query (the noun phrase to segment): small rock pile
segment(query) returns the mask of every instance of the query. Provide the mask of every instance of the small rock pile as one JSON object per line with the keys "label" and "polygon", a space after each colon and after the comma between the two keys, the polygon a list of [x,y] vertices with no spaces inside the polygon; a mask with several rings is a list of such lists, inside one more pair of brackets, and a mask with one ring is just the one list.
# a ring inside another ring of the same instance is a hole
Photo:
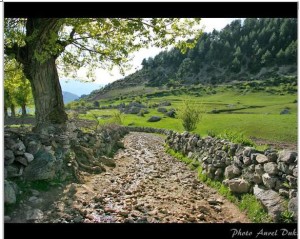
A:
{"label": "small rock pile", "polygon": [[169,131],[166,141],[170,147],[177,151],[179,151],[191,158],[201,166],[204,174],[209,178],[221,181],[234,193],[253,193],[263,204],[274,221],[278,221],[282,212],[286,209],[284,205],[286,200],[289,201],[288,210],[294,213],[294,219],[297,220],[297,191],[297,185],[298,169],[297,162],[298,156],[297,152],[287,150],[283,150],[279,152],[270,149],[263,152],[259,152],[252,147],[243,147],[242,145],[233,143],[226,140],[210,137],[202,138],[198,135],[191,134],[187,132],[181,134],[171,131]]}

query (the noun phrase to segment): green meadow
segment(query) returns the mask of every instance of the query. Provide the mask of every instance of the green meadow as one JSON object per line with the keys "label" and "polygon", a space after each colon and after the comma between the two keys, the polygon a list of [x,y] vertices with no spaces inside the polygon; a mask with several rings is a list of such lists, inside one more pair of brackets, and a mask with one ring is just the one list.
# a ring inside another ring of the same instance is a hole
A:
{"label": "green meadow", "polygon": [[[100,106],[116,105],[133,101],[138,101],[148,106],[166,101],[170,101],[171,105],[164,108],[170,109],[172,108],[178,111],[183,107],[184,100],[188,100],[192,104],[196,105],[201,110],[201,119],[194,131],[202,136],[211,135],[219,135],[225,132],[231,132],[242,133],[245,137],[269,141],[296,144],[297,142],[297,93],[288,93],[283,91],[275,94],[260,90],[247,89],[247,91],[239,89],[220,86],[213,88],[200,88],[184,89],[180,91],[156,91],[148,94],[134,95],[126,95],[121,89],[118,93],[119,97],[107,99],[99,100]],[[170,118],[157,111],[157,108],[148,108],[149,113],[144,115],[143,117],[131,114],[121,114],[121,124],[126,125],[152,127],[170,129],[181,132],[185,131],[179,118]],[[100,124],[115,121],[115,116],[120,112],[116,109],[95,109],[87,111],[87,114],[81,114],[79,118],[92,120],[96,120],[95,115]],[[163,117],[159,122],[146,122],[153,115]],[[279,114],[284,109],[288,110],[289,114]]]}

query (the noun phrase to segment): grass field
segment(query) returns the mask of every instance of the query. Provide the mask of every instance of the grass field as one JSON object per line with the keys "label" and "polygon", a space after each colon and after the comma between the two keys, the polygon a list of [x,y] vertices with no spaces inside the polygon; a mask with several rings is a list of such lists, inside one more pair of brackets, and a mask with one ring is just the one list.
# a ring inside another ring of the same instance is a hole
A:
{"label": "grass field", "polygon": [[[195,90],[190,94],[187,92],[175,95],[159,96],[152,96],[148,97],[144,95],[138,97],[126,98],[122,100],[118,99],[113,99],[100,101],[100,105],[119,104],[123,102],[127,103],[135,99],[139,99],[143,104],[148,105],[165,101],[169,101],[172,105],[164,108],[180,110],[183,105],[183,101],[187,99],[192,103],[197,105],[201,111],[201,121],[198,123],[197,128],[194,132],[204,136],[210,134],[219,135],[226,131],[241,132],[247,137],[256,138],[273,142],[281,142],[297,144],[297,94],[271,94],[263,91],[242,93],[238,90],[234,89],[227,89],[223,87],[214,88],[215,92],[206,94],[200,91],[199,96],[195,95]],[[144,126],[160,128],[172,129],[183,133],[184,129],[179,119],[166,117],[163,113],[157,112],[157,109],[149,109],[149,113],[142,117],[130,114],[122,114],[122,125]],[[100,123],[104,123],[109,121],[113,121],[113,115],[119,110],[113,109],[99,110],[90,111],[97,115]],[[147,122],[151,115],[161,116],[162,120],[158,122]],[[85,115],[80,115],[81,118],[96,120],[89,112]],[[291,114],[279,114],[284,109],[288,109]],[[220,113],[212,113],[212,111],[220,111]]]}

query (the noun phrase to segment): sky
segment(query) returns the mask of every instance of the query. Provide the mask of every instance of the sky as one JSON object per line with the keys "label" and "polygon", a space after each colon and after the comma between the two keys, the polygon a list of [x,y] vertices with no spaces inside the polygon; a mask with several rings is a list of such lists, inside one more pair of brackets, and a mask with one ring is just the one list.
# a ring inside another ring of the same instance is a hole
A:
{"label": "sky", "polygon": [[[98,84],[105,85],[119,79],[123,78],[127,75],[134,73],[137,70],[142,68],[141,63],[144,58],[153,57],[163,50],[164,49],[153,47],[148,49],[144,48],[134,54],[134,57],[132,63],[133,66],[131,70],[127,71],[123,77],[123,75],[119,73],[118,69],[115,69],[110,72],[107,71],[102,69],[97,69],[96,72],[96,78],[94,82]],[[210,32],[214,30],[215,29],[219,31],[232,21],[236,19],[237,18],[202,18],[201,23],[203,27],[204,25],[204,32]],[[83,78],[85,74],[83,69],[78,72],[78,76]]]}

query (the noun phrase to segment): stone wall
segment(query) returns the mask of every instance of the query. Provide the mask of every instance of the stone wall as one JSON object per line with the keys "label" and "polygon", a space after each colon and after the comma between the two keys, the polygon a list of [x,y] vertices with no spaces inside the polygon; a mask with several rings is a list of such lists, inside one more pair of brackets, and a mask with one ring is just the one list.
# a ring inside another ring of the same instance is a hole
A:
{"label": "stone wall", "polygon": [[122,128],[127,131],[134,132],[140,132],[151,133],[155,133],[167,135],[170,134],[171,130],[163,129],[148,127],[143,127],[127,126],[123,126]]}
{"label": "stone wall", "polygon": [[298,168],[297,164],[298,156],[297,152],[286,150],[279,151],[274,150],[258,151],[251,147],[247,147],[224,140],[211,137],[202,138],[198,135],[194,135],[187,132],[181,134],[169,130],[166,142],[171,148],[182,153],[193,160],[198,162],[202,168],[202,173],[207,175],[208,178],[221,181],[228,186],[231,191],[238,194],[245,193],[253,193],[257,198],[263,204],[274,221],[279,221],[281,212],[287,210],[287,201],[288,203],[288,210],[294,212],[294,219],[297,220],[297,186]]}
{"label": "stone wall", "polygon": [[[58,179],[62,181],[72,177],[72,171],[68,170],[70,165],[67,156],[72,150],[72,146],[80,145],[80,146],[93,149],[94,156],[106,155],[111,156],[117,148],[122,147],[120,140],[129,130],[115,125],[111,125],[104,127],[98,133],[86,133],[79,130],[74,124],[69,123],[66,130],[60,133],[52,132],[48,129],[41,133],[37,134],[31,132],[21,133],[20,131],[11,129],[5,129],[4,134],[4,180],[5,204],[15,204],[19,190],[16,181],[25,181],[48,180]],[[99,160],[102,160],[104,165],[111,165],[108,157],[100,157]]]}

